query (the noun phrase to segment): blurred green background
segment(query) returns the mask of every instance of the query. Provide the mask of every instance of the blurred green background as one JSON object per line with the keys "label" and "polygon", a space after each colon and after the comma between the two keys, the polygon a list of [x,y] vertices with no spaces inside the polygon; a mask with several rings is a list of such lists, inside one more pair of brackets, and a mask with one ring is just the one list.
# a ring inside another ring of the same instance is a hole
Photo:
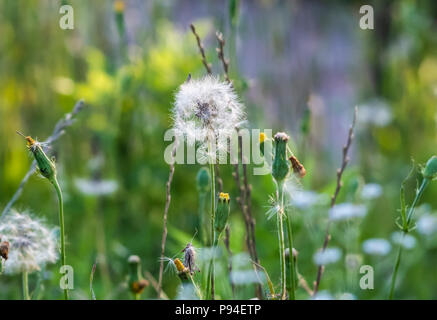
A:
{"label": "blurred green background", "polygon": [[[292,135],[291,147],[309,172],[302,181],[301,192],[313,190],[323,200],[334,192],[336,173],[355,105],[359,107],[356,134],[338,203],[344,202],[367,205],[367,215],[362,219],[333,224],[331,246],[340,248],[343,256],[335,264],[327,265],[321,287],[322,293],[337,298],[348,292],[358,299],[386,299],[396,249],[392,239],[399,207],[399,187],[414,162],[423,163],[436,152],[437,34],[437,1],[367,1],[375,10],[375,30],[359,29],[361,1],[281,1],[277,0],[235,1],[161,1],[125,0],[123,10],[117,11],[113,0],[36,1],[20,0],[0,0],[0,203],[2,210],[16,190],[32,161],[17,130],[43,141],[50,135],[56,122],[82,97],[86,104],[74,124],[51,148],[51,154],[55,155],[61,184],[65,194],[67,261],[75,268],[73,299],[89,299],[89,276],[93,263],[97,261],[94,290],[98,299],[131,299],[125,286],[128,256],[135,253],[141,257],[143,269],[158,278],[165,190],[169,169],[162,156],[168,143],[163,140],[164,132],[172,126],[170,112],[175,92],[190,72],[195,79],[205,75],[195,40],[189,28],[190,23],[196,24],[215,74],[222,75],[221,65],[217,58],[215,32],[222,31],[226,40],[225,55],[230,58],[230,75],[247,109],[250,128],[269,128]],[[437,299],[437,213],[436,185],[430,184],[416,218],[427,220],[413,232],[415,247],[405,252],[396,298]],[[177,165],[173,182],[166,256],[179,255],[198,229],[196,178],[200,165]],[[293,208],[293,224],[299,256],[299,272],[311,285],[317,273],[312,257],[322,244],[328,215],[328,201],[311,202]],[[266,218],[268,198],[275,190],[271,177],[250,175],[253,213],[256,219],[256,237],[259,259],[276,285],[280,281],[275,222]],[[15,208],[20,210],[28,209],[57,226],[57,207],[53,189],[46,180],[34,175],[27,184]],[[220,169],[226,191],[231,195],[231,247],[235,270],[251,270],[245,254],[244,223],[235,199],[237,195],[231,166],[222,165]],[[31,291],[41,279],[42,289],[37,299],[60,299],[58,265],[49,265],[41,273],[30,275]],[[375,268],[374,290],[360,290],[359,270],[346,264],[351,255]],[[1,275],[0,299],[21,299],[21,277]],[[393,247],[387,255],[376,257],[363,251],[362,242],[371,238],[385,238]],[[217,297],[232,298],[226,266],[226,260],[222,258],[217,283]],[[74,7],[74,30],[61,30],[59,7],[68,3]],[[171,298],[176,298],[179,278],[167,271],[164,275],[164,291]],[[244,283],[237,286],[235,298],[254,298],[253,284]],[[368,183],[378,184],[383,192],[369,200],[361,192]],[[411,203],[418,174],[407,183],[407,200]],[[151,285],[142,298],[157,298]],[[309,295],[300,287],[297,298],[306,299]]]}

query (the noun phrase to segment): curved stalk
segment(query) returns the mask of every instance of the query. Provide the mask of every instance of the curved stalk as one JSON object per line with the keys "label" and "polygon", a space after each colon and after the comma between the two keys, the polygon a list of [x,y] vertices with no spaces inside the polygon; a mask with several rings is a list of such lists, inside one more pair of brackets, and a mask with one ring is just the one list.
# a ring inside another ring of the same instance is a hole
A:
{"label": "curved stalk", "polygon": [[[65,241],[64,222],[63,200],[63,198],[62,191],[56,178],[56,176],[52,181],[52,183],[56,191],[58,197],[59,209],[59,219],[60,227],[61,249],[61,265],[64,266],[66,265]],[[68,289],[64,289],[64,300],[68,300],[69,296],[68,293]]]}

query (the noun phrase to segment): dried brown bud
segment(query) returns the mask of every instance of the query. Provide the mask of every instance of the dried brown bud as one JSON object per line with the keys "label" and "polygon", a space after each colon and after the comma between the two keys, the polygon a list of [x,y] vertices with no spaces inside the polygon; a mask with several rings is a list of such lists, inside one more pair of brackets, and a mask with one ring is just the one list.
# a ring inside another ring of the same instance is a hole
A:
{"label": "dried brown bud", "polygon": [[304,167],[295,156],[291,155],[289,159],[292,165],[293,171],[296,174],[301,178],[303,178],[306,174],[306,170]]}
{"label": "dried brown bud", "polygon": [[0,255],[3,259],[7,260],[8,259],[9,247],[9,242],[5,241],[0,243]]}

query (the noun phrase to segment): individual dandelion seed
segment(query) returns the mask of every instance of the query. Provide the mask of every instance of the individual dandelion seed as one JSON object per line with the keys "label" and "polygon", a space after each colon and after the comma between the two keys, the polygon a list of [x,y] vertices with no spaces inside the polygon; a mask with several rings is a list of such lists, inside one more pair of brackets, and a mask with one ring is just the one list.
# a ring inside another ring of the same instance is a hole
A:
{"label": "individual dandelion seed", "polygon": [[[56,262],[58,258],[57,237],[57,228],[51,228],[44,224],[42,220],[31,216],[28,212],[24,212],[20,213],[12,209],[5,217],[0,225],[0,233],[9,244],[7,247],[7,251],[6,255],[7,259],[4,265],[6,274],[16,274],[25,272],[30,273],[38,271],[47,264]],[[2,256],[6,259],[3,255],[3,248],[2,251]]]}
{"label": "individual dandelion seed", "polygon": [[[186,247],[181,251],[184,252],[184,265],[189,271],[191,275],[193,275],[195,271],[201,272],[200,271],[195,262],[196,258],[196,253],[195,249],[191,243],[188,243]],[[178,267],[177,264],[176,267]]]}
{"label": "individual dandelion seed", "polygon": [[[172,115],[176,134],[185,138],[190,145],[199,144],[199,154],[209,157],[214,156],[217,153],[227,153],[228,150],[226,140],[244,123],[245,119],[244,106],[240,103],[232,85],[226,82],[222,82],[217,78],[210,75],[200,79],[193,79],[181,85],[175,96],[175,100]],[[214,150],[210,150],[211,144],[215,144]]]}

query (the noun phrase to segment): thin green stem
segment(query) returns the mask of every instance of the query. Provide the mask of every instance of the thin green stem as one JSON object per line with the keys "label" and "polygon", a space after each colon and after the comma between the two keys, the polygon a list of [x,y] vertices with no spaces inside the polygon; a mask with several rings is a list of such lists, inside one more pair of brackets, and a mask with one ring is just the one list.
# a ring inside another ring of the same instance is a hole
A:
{"label": "thin green stem", "polygon": [[30,300],[28,284],[28,273],[27,271],[23,271],[22,276],[23,295],[23,299],[26,300]]}
{"label": "thin green stem", "polygon": [[290,301],[291,300],[295,300],[295,289],[296,291],[295,284],[296,284],[295,279],[295,263],[293,255],[293,239],[292,230],[291,217],[291,213],[288,213],[287,218],[287,231],[288,235],[289,251],[289,257],[288,261],[289,265],[289,270],[290,284],[291,284],[289,292],[288,292]]}
{"label": "thin green stem", "polygon": [[407,226],[409,227],[417,202],[419,201],[424,191],[428,185],[430,181],[429,179],[425,178],[424,178],[418,192],[417,193],[409,210],[407,217]]}
{"label": "thin green stem", "polygon": [[401,260],[402,249],[402,245],[405,233],[404,231],[402,234],[401,240],[398,251],[396,260],[392,277],[390,290],[389,299],[392,300],[394,295],[394,291],[397,275]]}
{"label": "thin green stem", "polygon": [[207,193],[203,192],[200,192],[199,195],[199,213],[198,211],[199,217],[199,225],[200,237],[202,241],[203,246],[207,246],[208,241],[207,234],[207,228],[205,225],[205,216],[206,212],[205,211],[205,207],[206,197]]}
{"label": "thin green stem", "polygon": [[406,224],[404,224],[404,228],[401,239],[396,260],[391,281],[390,291],[389,295],[389,299],[392,300],[394,296],[394,291],[398,272],[401,261],[403,240],[405,236],[410,230],[410,223],[414,213],[415,208],[423,193],[431,180],[424,178],[420,187],[418,191],[408,212],[406,220]]}
{"label": "thin green stem", "polygon": [[[211,160],[210,166],[211,184],[211,231],[210,229],[211,235],[211,243],[213,246],[213,252],[215,251],[214,248],[215,232],[214,228],[215,218],[215,178],[214,165]],[[215,298],[215,286],[214,282],[215,278],[214,257],[213,255],[211,262],[212,260],[212,263],[210,269],[210,275],[208,279],[208,282],[210,282],[211,295],[211,299],[214,300]]]}
{"label": "thin green stem", "polygon": [[[59,219],[60,227],[61,249],[61,265],[64,266],[66,265],[65,241],[64,222],[63,200],[63,198],[62,191],[56,178],[57,177],[55,177],[52,182],[53,185],[56,191],[58,197],[59,209]],[[69,296],[68,293],[68,289],[64,289],[64,300],[68,300]]]}
{"label": "thin green stem", "polygon": [[277,217],[277,221],[278,235],[280,255],[281,277],[281,299],[285,301],[286,291],[286,267],[285,254],[284,231],[283,222],[284,206],[283,183],[282,181],[277,184],[278,188],[277,193],[277,198],[280,203],[280,208]]}

